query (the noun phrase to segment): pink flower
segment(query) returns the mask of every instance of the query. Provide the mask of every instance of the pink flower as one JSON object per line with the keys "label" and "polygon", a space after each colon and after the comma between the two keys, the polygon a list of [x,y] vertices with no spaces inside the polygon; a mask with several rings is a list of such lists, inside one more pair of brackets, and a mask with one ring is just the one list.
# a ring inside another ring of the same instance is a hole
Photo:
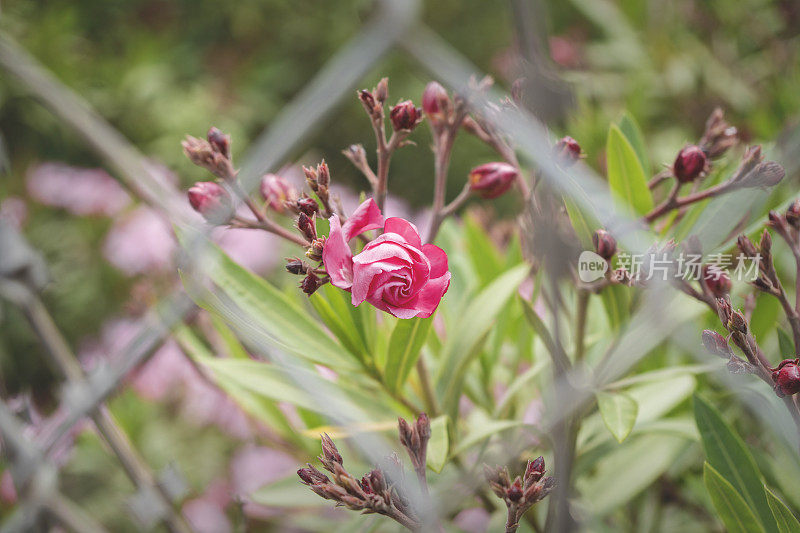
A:
{"label": "pink flower", "polygon": [[60,163],[42,163],[30,169],[25,180],[28,192],[33,199],[44,205],[63,208],[78,216],[97,215],[112,216],[118,213],[130,203],[130,197],[118,182],[102,169],[79,168]]}
{"label": "pink flower", "polygon": [[[416,227],[402,218],[394,217],[385,219],[373,200],[369,199],[360,205],[350,218],[342,225],[337,215],[330,217],[330,233],[323,250],[323,262],[333,285],[352,293],[352,304],[357,306],[366,301],[378,308],[399,318],[428,317],[432,315],[449,286],[450,278],[447,255],[443,250],[432,244],[423,245]],[[361,253],[354,257],[348,245],[350,240],[366,231],[382,227],[384,233],[367,244]]]}

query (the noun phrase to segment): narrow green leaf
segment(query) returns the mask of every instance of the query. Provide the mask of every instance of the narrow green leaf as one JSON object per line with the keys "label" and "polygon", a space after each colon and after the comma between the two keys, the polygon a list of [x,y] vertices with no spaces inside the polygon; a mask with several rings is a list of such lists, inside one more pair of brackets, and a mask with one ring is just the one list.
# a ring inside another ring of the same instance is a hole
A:
{"label": "narrow green leaf", "polygon": [[242,359],[249,359],[250,357],[246,350],[233,332],[217,314],[211,313],[210,315],[213,326],[225,346],[230,357]]}
{"label": "narrow green leaf", "polygon": [[503,272],[503,263],[502,258],[496,247],[486,232],[476,220],[471,215],[465,218],[463,226],[464,230],[464,243],[474,269],[479,276],[483,286]]}
{"label": "narrow green leaf", "polygon": [[601,292],[601,297],[611,329],[617,331],[625,322],[630,312],[630,292],[629,288],[621,285],[609,285]]}
{"label": "narrow green leaf", "polygon": [[634,214],[643,215],[653,208],[653,200],[647,184],[647,179],[634,149],[617,126],[612,124],[609,131],[606,151],[609,186],[622,204],[623,209]]}
{"label": "narrow green leaf", "polygon": [[328,328],[337,338],[348,351],[361,361],[365,361],[368,356],[368,352],[348,306],[355,309],[349,302],[342,302],[340,293],[346,292],[330,285],[327,291],[319,290],[308,299],[319,316]]}
{"label": "narrow green leaf", "polygon": [[719,411],[700,396],[695,395],[694,400],[695,418],[709,464],[716,470],[740,493],[750,508],[754,510],[763,527],[770,531],[777,531],[775,522],[764,492],[764,482],[753,458],[743,441],[723,418]]}
{"label": "narrow green leaf", "polygon": [[385,381],[390,390],[394,392],[401,390],[418,359],[422,348],[426,340],[433,321],[433,316],[424,319],[418,318],[399,320],[392,332],[387,353],[387,358],[385,370]]}
{"label": "narrow green leaf", "polygon": [[437,473],[441,472],[446,462],[448,456],[449,448],[448,419],[448,415],[441,415],[431,421],[431,437],[428,444],[427,459],[427,466]]}
{"label": "narrow green leaf", "polygon": [[451,326],[442,350],[440,370],[437,381],[437,390],[445,412],[452,414],[457,408],[464,376],[469,365],[478,354],[488,333],[494,325],[496,318],[505,307],[510,299],[516,292],[519,285],[529,273],[529,266],[522,264],[508,271],[494,280],[473,298],[459,315],[459,320]]}
{"label": "narrow green leaf", "polygon": [[651,170],[649,159],[643,135],[637,121],[626,111],[619,121],[619,126],[620,130],[633,148],[645,173],[648,174]]}
{"label": "narrow green leaf", "polygon": [[780,533],[796,533],[800,532],[800,523],[796,517],[792,512],[769,488],[765,487],[767,499],[769,506],[777,523],[778,529]]}
{"label": "narrow green leaf", "polygon": [[619,443],[624,441],[630,433],[635,423],[638,412],[638,404],[634,399],[625,393],[617,392],[613,393],[598,391],[596,394],[599,410],[606,426]]}
{"label": "narrow green leaf", "polygon": [[465,438],[461,439],[454,451],[454,455],[459,455],[487,439],[504,431],[525,426],[525,422],[514,420],[497,420],[481,419],[481,424],[471,424],[473,427]]}
{"label": "narrow green leaf", "polygon": [[751,509],[729,481],[723,476],[706,461],[703,475],[705,486],[720,517],[729,533],[743,533],[764,532],[763,528],[759,523]]}
{"label": "narrow green leaf", "polygon": [[330,507],[330,502],[320,497],[309,489],[309,488],[301,483],[297,475],[294,474],[275,482],[265,485],[254,492],[251,497],[254,502],[263,505],[274,508],[297,508],[320,507]]}

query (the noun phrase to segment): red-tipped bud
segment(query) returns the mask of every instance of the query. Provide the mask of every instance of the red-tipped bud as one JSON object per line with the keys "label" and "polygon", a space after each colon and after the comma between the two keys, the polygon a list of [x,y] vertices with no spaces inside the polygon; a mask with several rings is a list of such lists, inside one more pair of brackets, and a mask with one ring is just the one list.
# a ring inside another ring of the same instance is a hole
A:
{"label": "red-tipped bud", "polygon": [[673,164],[672,169],[673,174],[678,181],[682,183],[692,182],[708,170],[708,158],[701,148],[695,145],[689,145],[680,150]]}
{"label": "red-tipped bud", "polygon": [[725,337],[714,331],[705,329],[702,333],[702,341],[704,346],[707,351],[713,354],[728,359],[732,352]]}
{"label": "red-tipped bud", "polygon": [[596,253],[604,259],[609,260],[616,254],[617,249],[617,245],[616,241],[610,233],[602,229],[598,229],[593,235],[593,242]]}
{"label": "red-tipped bud", "polygon": [[200,213],[208,222],[215,224],[222,224],[230,220],[232,213],[232,201],[228,192],[221,186],[214,182],[196,182],[187,192],[189,201],[193,209]]}
{"label": "red-tipped bud", "polygon": [[790,396],[800,392],[800,363],[800,359],[789,360],[788,359],[781,362],[772,374],[772,379],[775,384],[774,390],[779,397]]}
{"label": "red-tipped bud", "polygon": [[275,174],[267,174],[262,177],[260,191],[265,202],[268,208],[276,212],[283,213],[287,211],[286,203],[294,202],[297,198],[297,192],[293,186],[285,179]]}
{"label": "red-tipped bud", "polygon": [[507,191],[518,177],[518,172],[516,168],[509,164],[502,162],[493,162],[481,165],[472,169],[469,175],[469,181],[471,190],[477,192],[482,198],[489,199],[498,197]]}
{"label": "red-tipped bud", "polygon": [[509,501],[516,503],[522,498],[523,494],[522,482],[518,476],[511,485],[506,491],[506,495]]}
{"label": "red-tipped bud", "polygon": [[545,472],[545,462],[543,457],[541,456],[532,461],[528,461],[524,477],[525,482],[527,485],[539,481]]}
{"label": "red-tipped bud", "polygon": [[298,219],[297,226],[300,231],[309,242],[313,242],[317,237],[315,222],[315,218],[309,216],[302,212],[300,212]]}
{"label": "red-tipped bud", "polygon": [[415,128],[421,119],[421,109],[417,108],[410,99],[396,104],[390,111],[390,117],[394,130],[411,130]]}
{"label": "red-tipped bud", "polygon": [[737,245],[742,254],[748,257],[754,257],[758,252],[755,246],[749,238],[743,234],[738,237],[737,241]]}
{"label": "red-tipped bud", "polygon": [[702,271],[704,281],[710,292],[717,298],[719,298],[729,294],[732,287],[732,283],[730,277],[723,269],[716,265],[704,265]]}
{"label": "red-tipped bud", "polygon": [[308,464],[308,467],[299,469],[297,472],[303,483],[307,485],[314,485],[322,483],[327,483],[330,481],[328,477],[321,472],[316,468]]}
{"label": "red-tipped bud", "polygon": [[309,296],[315,293],[318,288],[322,285],[320,278],[310,271],[300,283],[300,287],[303,292]]}
{"label": "red-tipped bud", "polygon": [[319,206],[316,200],[307,196],[303,196],[296,201],[296,207],[298,211],[304,213],[310,217],[315,214],[319,212]]}
{"label": "red-tipped bud", "polygon": [[569,167],[578,161],[581,157],[581,147],[575,139],[569,136],[565,136],[558,141],[554,146],[553,153],[556,160],[562,167]]}
{"label": "red-tipped bud", "polygon": [[230,145],[231,143],[230,136],[223,133],[222,131],[215,127],[211,127],[207,134],[207,140],[214,150],[227,158],[230,158]]}
{"label": "red-tipped bud", "polygon": [[322,450],[323,454],[319,459],[324,463],[337,463],[342,466],[343,462],[343,459],[333,441],[327,434],[323,434],[321,437]]}
{"label": "red-tipped bud", "polygon": [[437,124],[445,117],[451,106],[451,102],[446,90],[442,85],[437,82],[433,81],[427,84],[422,96],[422,109],[432,123]]}
{"label": "red-tipped bud", "polygon": [[800,229],[800,200],[795,200],[787,209],[785,216],[787,223],[796,229]]}

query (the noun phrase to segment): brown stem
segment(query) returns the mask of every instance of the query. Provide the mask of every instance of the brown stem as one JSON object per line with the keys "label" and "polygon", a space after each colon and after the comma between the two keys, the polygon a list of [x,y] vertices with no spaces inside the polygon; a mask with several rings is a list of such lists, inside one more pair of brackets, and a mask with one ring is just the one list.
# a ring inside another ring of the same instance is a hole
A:
{"label": "brown stem", "polygon": [[507,518],[505,528],[505,533],[514,533],[518,530],[519,525],[517,517],[517,512],[518,506],[515,502],[508,505]]}
{"label": "brown stem", "polygon": [[439,406],[434,391],[427,366],[424,361],[421,355],[417,360],[416,367],[417,373],[419,378],[422,391],[423,399],[428,414],[432,417],[438,416],[439,410]]}
{"label": "brown stem", "polygon": [[661,204],[645,215],[642,219],[648,224],[675,209],[679,209],[706,199],[714,197],[729,191],[733,185],[728,181],[698,192],[692,193],[681,198],[677,198],[677,193],[681,184],[676,181],[676,183],[667,199]]}

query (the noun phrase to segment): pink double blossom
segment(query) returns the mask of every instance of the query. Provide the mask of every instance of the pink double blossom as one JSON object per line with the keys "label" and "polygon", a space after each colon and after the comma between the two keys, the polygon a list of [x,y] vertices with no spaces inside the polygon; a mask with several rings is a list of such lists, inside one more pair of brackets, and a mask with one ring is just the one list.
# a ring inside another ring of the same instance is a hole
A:
{"label": "pink double blossom", "polygon": [[[378,308],[402,319],[417,317],[425,318],[432,315],[449,286],[450,278],[447,255],[441,248],[431,244],[422,244],[417,228],[405,219],[393,217],[384,220],[382,213],[373,200],[369,199],[360,205],[350,218],[342,225],[337,214],[330,217],[330,233],[323,250],[323,263],[333,285],[352,293],[351,303],[356,306],[366,301]],[[360,254],[353,256],[348,242],[366,231],[383,228],[383,234],[367,244]]]}

